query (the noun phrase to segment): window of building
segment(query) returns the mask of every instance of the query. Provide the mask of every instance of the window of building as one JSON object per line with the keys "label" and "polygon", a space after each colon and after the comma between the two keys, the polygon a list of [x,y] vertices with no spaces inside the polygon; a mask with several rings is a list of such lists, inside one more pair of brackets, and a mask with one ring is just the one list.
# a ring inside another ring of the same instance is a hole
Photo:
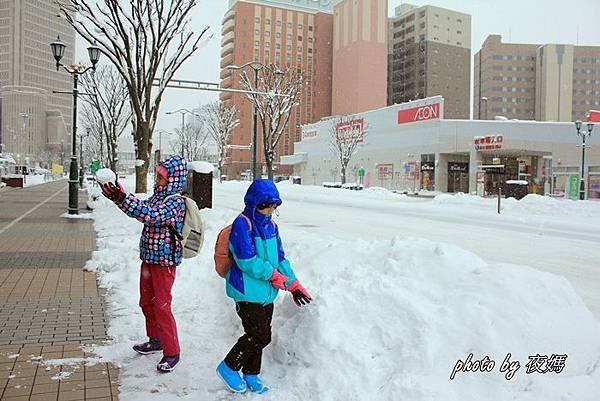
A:
{"label": "window of building", "polygon": [[287,24],[287,28],[290,29],[292,28],[292,22],[288,22]]}
{"label": "window of building", "polygon": [[255,23],[260,23],[260,17],[255,17]]}
{"label": "window of building", "polygon": [[279,38],[281,37],[281,33],[279,32],[276,33],[276,38],[280,39]]}
{"label": "window of building", "polygon": [[276,49],[279,50],[281,49],[281,46],[278,42],[276,45]]}
{"label": "window of building", "polygon": [[290,51],[292,50],[292,46],[291,45],[287,45],[287,50]]}
{"label": "window of building", "polygon": [[313,43],[313,38],[309,37],[308,39],[308,43]]}
{"label": "window of building", "polygon": [[255,35],[259,35],[260,33],[261,32],[257,29],[256,31],[255,29]]}
{"label": "window of building", "polygon": [[297,46],[297,50],[298,52],[302,52],[302,46]]}
{"label": "window of building", "polygon": [[313,53],[313,49],[312,48],[308,48],[308,53],[311,54]]}
{"label": "window of building", "polygon": [[265,31],[265,37],[270,37],[270,32],[269,31]]}
{"label": "window of building", "polygon": [[260,44],[260,42],[259,41],[255,41],[255,46],[259,46]]}
{"label": "window of building", "polygon": [[265,42],[264,44],[265,48],[269,48],[270,46],[270,42]]}
{"label": "window of building", "polygon": [[270,20],[271,19],[267,18],[265,20],[265,25],[270,25]]}
{"label": "window of building", "polygon": [[300,42],[302,42],[302,38],[303,39],[301,35],[298,35],[297,40]]}
{"label": "window of building", "polygon": [[281,20],[277,20],[276,23],[277,26],[280,27],[281,27],[282,23]]}
{"label": "window of building", "polygon": [[291,34],[287,34],[287,40],[291,40],[292,39],[292,35]]}
{"label": "window of building", "polygon": [[308,31],[311,32],[313,31],[313,26],[309,25],[308,27]]}
{"label": "window of building", "polygon": [[302,30],[303,28],[303,26],[300,22],[298,25],[298,30]]}

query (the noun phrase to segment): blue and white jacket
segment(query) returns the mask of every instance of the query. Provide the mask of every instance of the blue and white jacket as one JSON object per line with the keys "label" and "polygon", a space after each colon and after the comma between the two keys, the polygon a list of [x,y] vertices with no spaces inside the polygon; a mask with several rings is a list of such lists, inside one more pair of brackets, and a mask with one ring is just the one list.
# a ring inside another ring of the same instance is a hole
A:
{"label": "blue and white jacket", "polygon": [[282,204],[276,185],[270,180],[254,180],[248,189],[244,199],[246,207],[242,213],[252,221],[252,228],[251,232],[247,221],[242,216],[238,216],[233,223],[229,243],[229,248],[233,256],[234,262],[226,277],[226,294],[237,302],[251,302],[265,305],[271,303],[276,299],[278,291],[269,280],[275,269],[289,278],[285,286],[291,285],[296,279],[292,266],[285,256],[277,225],[273,222],[271,216],[265,215],[256,210],[257,205],[266,202]]}
{"label": "blue and white jacket", "polygon": [[173,227],[180,235],[184,226],[185,208],[185,200],[180,196],[171,197],[165,202],[165,197],[180,193],[185,185],[187,174],[187,164],[185,159],[178,155],[174,155],[159,164],[166,168],[168,173],[168,183],[165,187],[154,185],[154,194],[146,200],[141,200],[131,194],[127,195],[122,202],[116,205],[127,215],[136,219],[144,224],[139,244],[140,252],[140,259],[144,262],[168,267],[180,265],[182,258],[182,247],[172,231]]}

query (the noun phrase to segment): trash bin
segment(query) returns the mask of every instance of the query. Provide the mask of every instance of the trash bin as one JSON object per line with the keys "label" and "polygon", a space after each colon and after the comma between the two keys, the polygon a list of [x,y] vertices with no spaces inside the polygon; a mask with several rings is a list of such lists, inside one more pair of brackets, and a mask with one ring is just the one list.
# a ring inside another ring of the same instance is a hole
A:
{"label": "trash bin", "polygon": [[508,199],[508,197],[512,197],[518,200],[522,199],[524,197],[529,193],[528,182],[524,180],[507,180],[505,188],[505,195]]}
{"label": "trash bin", "polygon": [[184,193],[195,201],[199,209],[208,208],[212,208],[212,195],[213,191],[212,187],[213,183],[213,176],[212,172],[208,173],[201,173],[193,170],[189,170],[186,181],[186,185],[184,189]]}

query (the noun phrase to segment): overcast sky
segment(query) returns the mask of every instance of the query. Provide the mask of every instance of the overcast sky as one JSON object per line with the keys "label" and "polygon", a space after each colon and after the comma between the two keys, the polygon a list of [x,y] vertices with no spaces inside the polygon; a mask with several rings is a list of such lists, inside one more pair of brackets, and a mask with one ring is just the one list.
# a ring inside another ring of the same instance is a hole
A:
{"label": "overcast sky", "polygon": [[[544,0],[416,0],[407,2],[419,6],[428,4],[466,13],[472,15],[472,54],[477,53],[488,34],[501,34],[504,42],[521,43],[554,43],[592,45],[600,45],[600,0]],[[219,82],[220,38],[221,21],[228,7],[228,0],[199,0],[192,16],[192,28],[198,32],[204,26],[210,26],[209,33],[213,35],[212,39],[191,58],[182,68],[176,78],[203,81]],[[164,113],[181,108],[192,108],[218,98],[218,94],[214,92],[179,90],[174,89],[167,91],[161,106],[160,115],[157,127],[170,131],[181,124],[181,115],[169,116]],[[406,1],[399,0],[389,0],[389,15],[393,16],[395,7]],[[85,50],[85,45],[79,45],[79,59]]]}

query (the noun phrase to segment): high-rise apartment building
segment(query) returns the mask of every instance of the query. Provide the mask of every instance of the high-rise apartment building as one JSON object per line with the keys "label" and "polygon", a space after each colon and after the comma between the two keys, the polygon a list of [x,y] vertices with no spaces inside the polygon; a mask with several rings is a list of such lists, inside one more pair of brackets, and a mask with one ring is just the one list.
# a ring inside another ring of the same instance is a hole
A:
{"label": "high-rise apartment building", "polygon": [[428,5],[420,7],[405,3],[396,8],[394,17],[389,20],[388,79],[388,104],[401,103],[417,99],[439,95],[444,97],[444,114],[446,118],[455,118],[468,119],[470,112],[470,80],[471,16],[464,13]]}
{"label": "high-rise apartment building", "polygon": [[478,52],[474,55],[474,86],[473,119],[492,119],[496,116],[501,116],[511,119],[549,121],[573,121],[578,119],[585,120],[588,110],[597,108],[600,104],[600,47],[552,44],[524,44],[502,43],[501,35],[489,35]]}
{"label": "high-rise apartment building", "polygon": [[[300,132],[299,125],[316,121],[331,114],[332,56],[333,15],[332,0],[230,0],[230,9],[225,15],[222,25],[221,72],[221,87],[241,89],[240,78],[240,71],[226,68],[232,65],[240,66],[248,62],[257,61],[261,63],[278,65],[283,69],[290,67],[298,68],[303,74],[305,83],[299,106],[292,109],[292,115],[286,132],[279,142],[276,160],[283,155],[293,154],[293,143],[300,140]],[[240,125],[232,132],[230,143],[236,145],[249,145],[252,140],[253,122],[253,105],[246,95],[228,92],[223,92],[219,98],[226,103],[235,105],[239,112]],[[251,152],[247,150],[231,149],[226,165],[225,174],[232,178],[239,178],[241,173],[251,168]],[[275,165],[282,174],[291,173],[291,167]],[[259,127],[257,147],[262,150],[261,132]],[[262,152],[257,152],[259,166],[263,164]],[[252,79],[253,71],[248,67],[247,72]]]}
{"label": "high-rise apartment building", "polygon": [[332,115],[344,115],[376,109],[386,106],[387,98],[387,12],[388,4],[387,0],[343,0],[334,6],[333,62]]}
{"label": "high-rise apartment building", "polygon": [[32,158],[44,150],[47,145],[56,145],[63,141],[70,145],[64,124],[56,124],[56,109],[60,111],[69,130],[72,119],[72,96],[53,93],[53,90],[68,91],[72,89],[72,77],[63,71],[56,71],[55,62],[50,49],[50,43],[56,40],[58,34],[67,47],[64,59],[74,61],[75,39],[75,32],[65,20],[58,17],[59,11],[55,2],[51,0],[28,1],[24,0],[0,0],[0,75],[1,105],[0,139],[6,152],[25,154]]}

